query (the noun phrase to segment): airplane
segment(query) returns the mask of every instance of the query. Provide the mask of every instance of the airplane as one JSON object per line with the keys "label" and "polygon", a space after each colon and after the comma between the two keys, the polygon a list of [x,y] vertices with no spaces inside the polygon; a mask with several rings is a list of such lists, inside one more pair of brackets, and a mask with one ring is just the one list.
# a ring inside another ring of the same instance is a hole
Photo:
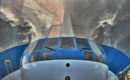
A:
{"label": "airplane", "polygon": [[130,58],[127,56],[122,52],[112,47],[111,47],[98,43],[92,39],[88,38],[76,37],[50,37],[46,38],[43,38],[35,41],[29,44],[19,45],[8,49],[2,52],[0,52],[0,80],[124,80],[125,77],[127,73],[130,69]]}

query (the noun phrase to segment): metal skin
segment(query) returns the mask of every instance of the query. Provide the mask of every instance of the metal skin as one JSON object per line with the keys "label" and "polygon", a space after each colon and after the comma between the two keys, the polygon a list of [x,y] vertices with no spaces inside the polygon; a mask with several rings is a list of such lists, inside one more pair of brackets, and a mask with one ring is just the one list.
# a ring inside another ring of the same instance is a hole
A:
{"label": "metal skin", "polygon": [[[2,63],[1,68],[2,72],[0,72],[0,76],[1,80],[4,76],[5,78],[2,80],[9,80],[9,76],[11,75],[15,78],[16,78],[16,74],[21,74],[17,76],[21,77],[23,79],[22,80],[36,80],[35,78],[39,79],[37,80],[42,80],[43,78],[43,76],[44,76],[45,80],[70,80],[68,79],[73,80],[118,80],[116,76],[117,75],[122,71],[126,69],[130,63],[130,58],[125,55],[120,51],[114,48],[103,45],[96,44],[94,40],[84,38],[87,42],[88,40],[89,45],[91,48],[91,50],[84,50],[78,49],[76,39],[76,37],[65,37],[68,38],[73,38],[75,43],[75,48],[71,49],[68,49],[60,48],[61,39],[64,37],[57,37],[59,41],[58,40],[58,45],[57,49],[53,50],[54,49],[43,49],[48,39],[53,39],[51,38],[44,38],[45,41],[41,50],[31,52],[26,54],[26,52],[28,49],[28,43],[27,45],[23,45],[12,48],[5,51],[1,52],[0,56],[3,57],[1,63]],[[40,61],[34,62],[30,62],[31,56],[32,55],[39,52],[40,52],[40,57],[42,53],[46,53],[50,55],[45,55],[43,60],[37,59]],[[87,54],[92,53],[93,57],[93,60],[90,61],[86,58],[89,58],[84,54],[86,53]],[[101,60],[97,60],[97,54],[101,54]],[[10,61],[10,63],[5,63],[8,64],[12,64],[8,66],[4,64],[6,60]],[[66,67],[66,63],[71,63],[70,66],[71,67]],[[11,74],[7,76],[7,69]],[[9,69],[12,67],[13,69],[13,71]],[[37,42],[38,42],[43,39],[39,39],[41,40],[37,40]],[[34,46],[37,47],[38,44]],[[12,72],[15,71],[17,72],[12,73]],[[34,78],[30,76],[35,76]],[[15,80],[20,80],[20,78],[18,79]],[[104,74],[103,72],[105,72],[105,76]],[[55,72],[55,76],[53,76],[54,74]],[[45,76],[42,74],[46,74]],[[67,75],[67,79],[65,78]],[[17,62],[17,64],[14,63]],[[94,67],[98,66],[97,67],[97,68]],[[102,71],[102,72],[100,71],[101,69]],[[21,75],[22,75],[22,77],[20,76]],[[57,76],[59,77],[54,77]]]}
{"label": "metal skin", "polygon": [[[52,60],[50,61],[41,61],[27,64],[22,67],[21,71],[17,72],[17,74],[19,74],[19,77],[17,77],[18,75],[14,76],[14,78],[12,79],[19,80],[66,80],[66,76],[67,77],[71,78],[68,80],[118,80],[116,76],[110,71],[108,69],[107,65],[106,65],[99,63],[90,61],[74,60]],[[2,80],[9,80],[11,75],[6,77]],[[69,64],[69,66],[66,65]],[[15,72],[14,74],[16,74]]]}

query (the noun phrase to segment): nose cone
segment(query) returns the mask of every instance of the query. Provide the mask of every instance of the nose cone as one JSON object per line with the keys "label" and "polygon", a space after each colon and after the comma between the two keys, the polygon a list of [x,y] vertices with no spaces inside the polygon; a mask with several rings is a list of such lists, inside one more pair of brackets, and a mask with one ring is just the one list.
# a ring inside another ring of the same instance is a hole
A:
{"label": "nose cone", "polygon": [[[48,61],[41,61],[28,64],[24,65],[22,69],[21,70],[21,76],[22,76],[21,80],[107,80],[105,79],[110,80],[118,80],[116,76],[111,72],[109,71],[107,66],[104,64],[99,63],[95,62],[88,61],[76,60],[52,60]],[[2,80],[9,80],[10,77],[7,76],[7,77]],[[19,80],[21,79],[17,77],[14,79]],[[17,78],[19,79],[16,79]]]}
{"label": "nose cone", "polygon": [[98,63],[86,61],[77,60],[73,61],[75,60],[53,60],[55,61],[51,60],[53,61],[45,61],[28,64],[23,67],[22,76],[23,76],[23,80],[106,80],[108,69],[109,68],[105,65]]}

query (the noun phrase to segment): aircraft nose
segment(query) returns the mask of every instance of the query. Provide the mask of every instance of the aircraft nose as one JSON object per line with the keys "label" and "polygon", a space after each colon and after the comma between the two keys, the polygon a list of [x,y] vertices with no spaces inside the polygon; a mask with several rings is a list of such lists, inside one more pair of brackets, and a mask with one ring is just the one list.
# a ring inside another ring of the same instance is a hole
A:
{"label": "aircraft nose", "polygon": [[[31,63],[24,65],[22,69],[21,68],[21,72],[22,80],[106,80],[107,77],[109,73],[110,74],[112,74],[108,76],[111,77],[107,80],[118,80],[114,74],[108,70],[108,67],[104,64],[99,63],[90,61],[76,60],[51,60],[49,61],[42,61]],[[20,80],[20,78],[19,78],[15,80]],[[8,79],[2,79],[5,80],[10,80]]]}

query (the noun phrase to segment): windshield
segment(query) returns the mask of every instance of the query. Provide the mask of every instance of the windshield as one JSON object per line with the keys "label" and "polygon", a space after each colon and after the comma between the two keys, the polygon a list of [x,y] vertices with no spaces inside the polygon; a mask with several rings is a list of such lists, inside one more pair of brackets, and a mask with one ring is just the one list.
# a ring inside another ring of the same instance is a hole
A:
{"label": "windshield", "polygon": [[91,50],[91,49],[86,39],[79,38],[75,39],[77,40],[77,47],[80,49]]}
{"label": "windshield", "polygon": [[96,61],[100,62],[104,62],[103,61],[102,53],[103,53],[100,48],[99,44],[96,44],[95,41],[91,40],[88,40],[90,44],[92,49],[93,49],[96,60]]}
{"label": "windshield", "polygon": [[61,42],[60,48],[71,49],[75,48],[74,41],[74,39],[72,38],[63,38],[62,37]]}
{"label": "windshield", "polygon": [[34,51],[41,50],[45,41],[46,40],[39,40],[34,50]]}
{"label": "windshield", "polygon": [[26,52],[25,53],[25,54],[30,53],[34,51],[36,51],[41,50],[45,42],[45,40],[43,38],[42,40],[38,40],[30,44],[29,47],[28,47]]}
{"label": "windshield", "polygon": [[27,49],[28,50],[24,53],[28,53],[32,52],[35,47],[37,43],[37,41],[36,41],[32,43],[31,43]]}
{"label": "windshield", "polygon": [[54,49],[58,48],[58,38],[51,38],[49,39],[48,39],[44,48],[45,49]]}

